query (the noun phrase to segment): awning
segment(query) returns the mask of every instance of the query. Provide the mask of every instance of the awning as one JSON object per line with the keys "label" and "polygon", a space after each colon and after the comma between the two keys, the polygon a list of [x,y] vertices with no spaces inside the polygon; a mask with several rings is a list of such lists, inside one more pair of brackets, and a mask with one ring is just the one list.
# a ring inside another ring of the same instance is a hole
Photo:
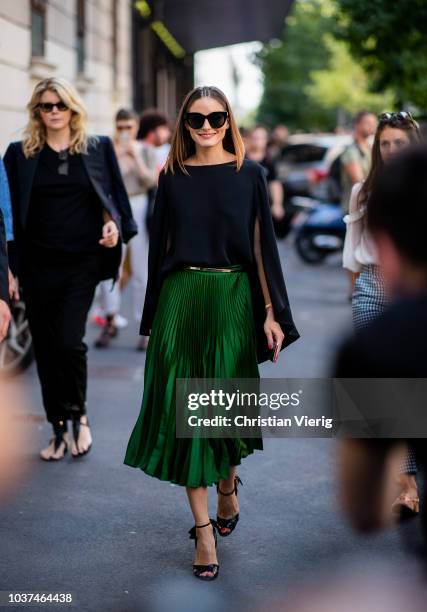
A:
{"label": "awning", "polygon": [[266,42],[281,35],[286,17],[292,5],[294,0],[153,0],[149,3],[151,10],[150,18],[160,23],[161,28],[163,24],[187,54],[206,49],[256,40]]}

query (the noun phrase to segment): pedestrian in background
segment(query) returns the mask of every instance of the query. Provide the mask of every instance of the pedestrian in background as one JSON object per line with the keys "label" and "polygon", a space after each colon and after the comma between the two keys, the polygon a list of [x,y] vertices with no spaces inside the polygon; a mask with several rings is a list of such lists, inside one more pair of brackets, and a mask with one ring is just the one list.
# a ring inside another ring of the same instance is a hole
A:
{"label": "pedestrian in background", "polygon": [[[375,247],[366,225],[366,214],[369,207],[370,195],[384,166],[402,149],[420,141],[419,127],[408,112],[403,111],[396,113],[384,113],[380,115],[372,150],[372,164],[366,180],[358,183],[353,187],[350,200],[349,214],[344,217],[347,227],[343,253],[343,267],[357,275],[352,300],[353,321],[356,330],[362,329],[383,312],[389,300]],[[413,449],[409,447],[408,455],[399,478],[402,491],[393,505],[395,511],[400,513],[404,508],[406,512],[417,513],[419,508],[419,502],[416,479],[417,468]],[[402,209],[402,215],[411,213]]]}
{"label": "pedestrian in background", "polygon": [[[227,536],[235,529],[239,516],[236,466],[257,449],[262,450],[262,438],[176,438],[175,378],[204,377],[260,378],[257,363],[272,357],[276,362],[281,349],[299,337],[293,322],[274,234],[264,170],[259,164],[244,158],[244,148],[232,110],[223,92],[215,87],[198,87],[188,93],[180,109],[167,162],[160,175],[150,235],[149,275],[140,332],[150,336],[145,363],[143,399],[139,416],[129,439],[124,462],[162,480],[185,486],[195,523],[189,533],[196,545],[193,573],[198,578],[211,581],[217,577],[219,567],[216,554],[216,535]],[[207,487],[216,483],[218,495],[217,520],[209,519]]]}
{"label": "pedestrian in background", "polygon": [[[146,223],[146,219],[148,212],[148,191],[158,183],[157,158],[154,146],[136,139],[139,123],[138,113],[131,109],[122,108],[117,113],[115,119],[115,127],[114,148],[130,202],[133,216],[138,228],[138,233],[128,246],[129,258],[131,270],[131,285],[133,296],[133,314],[136,321],[140,321],[147,281],[148,251],[148,233]],[[115,321],[116,315],[120,312],[121,298],[121,292],[118,282],[112,291],[107,280],[100,284],[101,304],[106,316],[106,323],[94,346],[100,348],[108,347],[112,339],[118,336],[118,328]],[[147,342],[145,337],[141,337],[136,348],[140,350],[145,350]]]}
{"label": "pedestrian in background", "polygon": [[0,342],[6,337],[11,317],[9,306],[9,293],[8,268],[7,247],[5,226],[2,209],[0,207]]}
{"label": "pedestrian in background", "polygon": [[[143,143],[154,146],[157,158],[157,165],[158,173],[163,168],[170,150],[170,141],[171,131],[168,119],[162,112],[155,108],[149,108],[142,112],[140,116],[140,122],[138,134],[138,139]],[[148,210],[146,220],[147,231],[149,232],[157,188],[156,185],[148,191]],[[143,339],[144,344],[147,339]]]}
{"label": "pedestrian in background", "polygon": [[248,139],[247,157],[251,160],[258,162],[264,169],[269,190],[271,202],[271,212],[274,219],[280,221],[284,216],[285,212],[283,203],[284,199],[283,185],[277,176],[274,160],[270,157],[268,149],[268,130],[263,126],[256,126],[250,131]]}
{"label": "pedestrian in background", "polygon": [[268,152],[270,159],[275,162],[280,160],[286,147],[288,146],[290,133],[288,128],[282,124],[277,124],[273,129],[270,135],[268,143]]}
{"label": "pedestrian in background", "polygon": [[353,119],[353,142],[348,145],[340,157],[341,169],[342,207],[344,212],[348,213],[351,192],[354,185],[366,179],[371,166],[371,150],[372,144],[371,140],[375,133],[377,125],[377,118],[372,112],[364,110],[358,113]]}
{"label": "pedestrian in background", "polygon": [[[371,140],[375,132],[377,125],[377,121],[376,117],[372,112],[364,110],[357,113],[353,119],[353,142],[345,148],[344,152],[339,156],[340,170],[340,180],[341,202],[342,209],[344,214],[348,213],[351,192],[354,185],[366,179],[371,165]],[[356,278],[353,272],[348,271],[349,281],[349,300],[351,300]]]}
{"label": "pedestrian in background", "polygon": [[[427,224],[427,173],[427,147],[418,146],[402,152],[386,163],[380,175],[371,186],[367,209],[367,227],[374,243],[378,259],[392,303],[386,310],[343,344],[337,357],[334,374],[338,378],[421,378],[427,377],[427,242],[425,238],[425,228]],[[343,451],[342,484],[345,507],[355,526],[366,531],[380,527],[385,523],[383,493],[389,455],[402,440],[378,439],[353,439],[342,442]],[[411,439],[417,462],[424,470],[424,481],[427,456],[425,438]],[[424,560],[427,560],[427,503],[420,505]],[[398,129],[409,124],[407,113],[405,117],[394,117],[393,123]],[[383,122],[390,126],[390,117]]]}
{"label": "pedestrian in background", "polygon": [[3,214],[3,218],[5,229],[5,233],[6,241],[10,241],[14,239],[13,231],[12,208],[11,203],[10,192],[6,170],[5,169],[3,160],[0,157],[0,208]]}
{"label": "pedestrian in background", "polygon": [[137,139],[146,144],[154,147],[155,149],[159,171],[165,164],[170,148],[170,143],[171,131],[168,118],[156,108],[147,109],[141,113]]}
{"label": "pedestrian in background", "polygon": [[[137,231],[111,141],[108,137],[95,137],[88,134],[86,109],[75,88],[63,78],[50,78],[37,83],[27,107],[29,117],[23,140],[9,145],[4,158],[11,191],[14,228],[15,271],[22,286],[47,419],[52,426],[54,434],[40,454],[43,460],[61,460],[70,446],[73,458],[87,454],[92,444],[86,405],[87,377],[87,347],[83,341],[87,316],[97,284],[102,279],[116,279],[121,259],[121,240],[127,242]],[[72,440],[68,439],[67,422],[72,419]]]}
{"label": "pedestrian in background", "polygon": [[[14,237],[13,230],[12,208],[11,201],[10,192],[6,170],[5,169],[3,160],[0,157],[0,209],[3,215],[4,231],[6,242],[12,241]],[[9,268],[8,271],[9,298],[17,300],[19,299],[19,289]]]}

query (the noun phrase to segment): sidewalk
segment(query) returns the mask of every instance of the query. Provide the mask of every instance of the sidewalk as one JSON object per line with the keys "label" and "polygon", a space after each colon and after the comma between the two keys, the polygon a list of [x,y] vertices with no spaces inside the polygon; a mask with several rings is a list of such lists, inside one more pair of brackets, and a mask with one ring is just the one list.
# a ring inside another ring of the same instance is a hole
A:
{"label": "sidewalk", "polygon": [[[138,414],[142,395],[144,355],[135,351],[136,326],[130,325],[119,337],[114,348],[103,351],[90,350],[88,414],[93,428],[94,444],[90,453],[78,461],[68,457],[59,463],[44,463],[37,458],[39,448],[47,441],[51,431],[44,421],[34,366],[16,382],[27,390],[33,407],[17,410],[32,433],[31,445],[22,452],[33,464],[31,475],[0,514],[0,590],[72,592],[77,602],[75,608],[85,612],[139,610],[217,610],[235,602],[245,610],[249,604],[320,570],[332,576],[338,568],[353,563],[367,565],[392,558],[399,566],[402,577],[413,571],[396,530],[365,539],[353,533],[338,512],[334,483],[334,441],[323,439],[266,439],[264,452],[249,457],[238,470],[244,484],[238,491],[242,515],[235,533],[217,544],[221,572],[214,584],[199,583],[190,574],[194,545],[186,533],[193,523],[183,489],[147,476],[140,471],[122,464],[129,435]],[[298,261],[288,247],[280,248],[293,312],[302,338],[286,351],[276,365],[269,363],[261,367],[261,376],[313,377],[327,375],[333,352],[345,326],[350,323],[350,311],[346,296],[346,278],[339,266],[333,263],[311,269]],[[98,329],[88,326],[88,342],[91,347]],[[211,516],[215,516],[215,495],[211,492]],[[46,606],[28,609],[56,609]]]}

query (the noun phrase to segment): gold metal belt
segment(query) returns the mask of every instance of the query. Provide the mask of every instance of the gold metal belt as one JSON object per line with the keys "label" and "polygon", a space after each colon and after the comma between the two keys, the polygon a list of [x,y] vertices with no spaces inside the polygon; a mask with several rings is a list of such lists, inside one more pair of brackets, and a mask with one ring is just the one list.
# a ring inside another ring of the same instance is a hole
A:
{"label": "gold metal belt", "polygon": [[193,270],[210,271],[226,272],[230,272],[235,271],[232,269],[224,268],[206,267],[190,266],[186,266],[185,269]]}

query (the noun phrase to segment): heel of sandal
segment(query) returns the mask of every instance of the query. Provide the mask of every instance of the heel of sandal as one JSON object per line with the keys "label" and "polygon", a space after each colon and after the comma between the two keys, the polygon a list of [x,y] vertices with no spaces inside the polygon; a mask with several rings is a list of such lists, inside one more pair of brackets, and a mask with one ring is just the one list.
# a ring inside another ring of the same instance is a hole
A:
{"label": "heel of sandal", "polygon": [[[219,571],[219,564],[212,563],[207,565],[193,564],[193,575],[197,578],[201,580],[207,581],[211,581],[217,578]],[[202,528],[207,526],[212,525],[213,532],[215,543],[215,548],[217,548],[217,534],[216,532],[218,527],[214,519],[210,519],[209,523],[202,525],[195,525],[188,531],[190,539],[195,539],[195,548],[197,548],[197,541],[196,528]],[[214,575],[210,576],[201,575],[207,572],[208,572]]]}
{"label": "heel of sandal", "polygon": [[[239,513],[237,513],[229,519],[223,518],[217,515],[216,520],[218,528],[218,532],[221,537],[227,537],[233,532],[236,527],[239,520]],[[238,489],[238,484],[243,485],[243,483],[237,474],[234,479],[234,489],[229,492],[225,492],[221,491],[217,483],[217,493],[224,496],[229,496],[234,493],[237,497]]]}

